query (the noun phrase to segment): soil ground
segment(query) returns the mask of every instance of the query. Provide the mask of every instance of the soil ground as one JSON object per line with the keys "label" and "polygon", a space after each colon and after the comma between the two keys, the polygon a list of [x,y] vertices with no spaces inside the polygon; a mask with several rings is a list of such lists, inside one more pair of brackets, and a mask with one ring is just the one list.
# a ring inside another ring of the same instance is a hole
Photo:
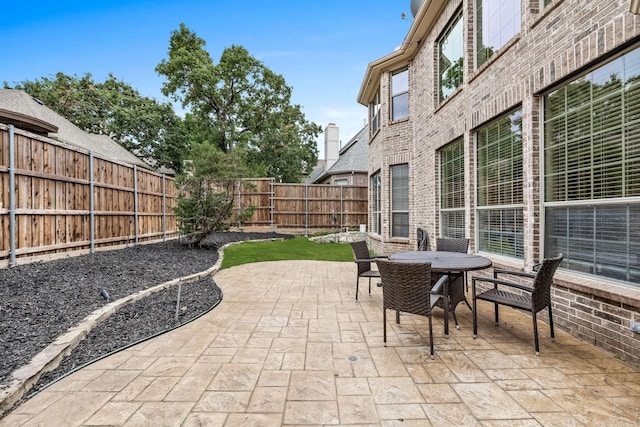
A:
{"label": "soil ground", "polygon": [[[184,245],[177,240],[160,243],[139,245],[123,249],[101,252],[53,261],[22,265],[0,271],[0,388],[4,387],[14,370],[26,364],[38,353],[71,327],[108,302],[100,293],[104,288],[112,301],[174,279],[203,271],[213,266],[218,258],[217,249],[224,244],[237,241],[293,237],[276,233],[256,233],[226,232],[209,235],[197,248]],[[212,277],[181,285],[179,320],[175,321],[177,293],[177,286],[156,293],[126,305],[95,328],[62,362],[58,368],[44,375],[30,392],[35,392],[68,373],[103,356],[134,343],[195,319],[215,306],[223,296]]]}

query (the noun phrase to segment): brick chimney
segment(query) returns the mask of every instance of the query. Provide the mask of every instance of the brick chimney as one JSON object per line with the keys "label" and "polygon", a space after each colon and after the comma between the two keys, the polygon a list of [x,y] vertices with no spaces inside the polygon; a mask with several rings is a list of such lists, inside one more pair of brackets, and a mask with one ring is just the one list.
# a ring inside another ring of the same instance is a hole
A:
{"label": "brick chimney", "polygon": [[339,134],[339,128],[333,123],[329,123],[325,130],[324,134],[325,138],[325,170],[329,169],[338,160],[340,147]]}

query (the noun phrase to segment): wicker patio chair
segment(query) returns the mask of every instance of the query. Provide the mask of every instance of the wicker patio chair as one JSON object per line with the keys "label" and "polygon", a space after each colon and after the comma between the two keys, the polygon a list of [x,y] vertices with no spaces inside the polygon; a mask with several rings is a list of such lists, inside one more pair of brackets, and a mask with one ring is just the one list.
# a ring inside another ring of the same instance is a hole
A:
{"label": "wicker patio chair", "polygon": [[[477,338],[477,299],[495,303],[495,323],[499,326],[499,313],[498,308],[500,304],[527,311],[532,313],[535,349],[536,355],[539,355],[539,345],[537,321],[537,313],[548,307],[550,334],[553,341],[555,337],[554,331],[550,291],[554,275],[563,258],[563,254],[559,254],[557,257],[543,260],[537,272],[534,274],[517,271],[494,269],[494,277],[490,278],[478,276],[472,276],[473,320],[473,338]],[[532,285],[530,286],[498,278],[498,274],[504,274],[533,279]],[[494,285],[484,292],[477,293],[476,282],[486,282]],[[502,289],[506,287],[521,291],[517,292]]]}
{"label": "wicker patio chair", "polygon": [[[396,310],[396,323],[400,323],[399,312],[425,316],[428,317],[429,329],[430,352],[432,359],[434,355],[433,331],[432,316],[432,308],[442,299],[442,295],[432,294],[431,263],[418,263],[396,262],[379,258],[376,262],[381,275],[383,295],[383,339],[386,347],[387,336],[386,310]],[[443,276],[436,285],[445,287],[448,280],[448,276]]]}
{"label": "wicker patio chair", "polygon": [[421,228],[417,228],[417,250],[420,251],[427,251],[429,247],[429,239],[428,234],[425,230]]}
{"label": "wicker patio chair", "polygon": [[[450,279],[450,285],[449,289],[450,293],[449,307],[457,329],[460,329],[455,310],[459,302],[464,301],[471,311],[471,307],[464,293],[464,288],[455,286],[455,279],[464,277],[464,282],[468,289],[466,272],[462,273],[458,272],[452,272]],[[468,253],[469,239],[465,238],[436,238],[436,251],[443,251],[464,253]]]}
{"label": "wicker patio chair", "polygon": [[371,268],[372,264],[375,263],[377,257],[372,257],[370,254],[367,243],[364,241],[358,241],[356,242],[351,242],[351,245],[357,267],[356,288],[355,299],[358,300],[358,296],[359,282],[362,277],[368,278],[369,282],[369,295],[371,292],[371,278],[380,278],[380,272]]}

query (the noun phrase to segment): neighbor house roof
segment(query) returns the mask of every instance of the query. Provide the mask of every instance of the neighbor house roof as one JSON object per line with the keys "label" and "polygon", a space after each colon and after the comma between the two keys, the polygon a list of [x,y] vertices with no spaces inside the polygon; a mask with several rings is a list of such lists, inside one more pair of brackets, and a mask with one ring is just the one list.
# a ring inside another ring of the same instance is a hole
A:
{"label": "neighbor house roof", "polygon": [[87,133],[62,116],[46,106],[40,101],[21,90],[9,89],[1,89],[0,94],[0,122],[11,124],[19,128],[55,139],[67,144],[95,153],[109,160],[135,165],[150,169],[150,166],[107,136]]}
{"label": "neighbor house roof", "polygon": [[340,149],[339,156],[336,162],[328,169],[324,171],[324,165],[316,167],[307,180],[308,183],[316,183],[327,178],[328,176],[353,172],[367,173],[368,169],[367,156],[368,158],[368,126],[365,125],[356,135],[349,140],[345,146]]}

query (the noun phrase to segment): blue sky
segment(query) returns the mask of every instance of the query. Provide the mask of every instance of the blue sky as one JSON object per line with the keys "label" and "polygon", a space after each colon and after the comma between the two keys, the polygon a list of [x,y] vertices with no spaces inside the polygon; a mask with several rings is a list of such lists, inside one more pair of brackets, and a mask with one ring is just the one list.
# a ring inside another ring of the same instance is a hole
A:
{"label": "blue sky", "polygon": [[[12,83],[53,76],[58,72],[80,76],[90,72],[96,81],[103,81],[110,72],[135,88],[143,95],[165,100],[160,91],[163,79],[155,73],[155,66],[167,56],[170,35],[182,22],[206,42],[206,49],[216,63],[223,50],[232,45],[241,45],[273,71],[284,76],[287,84],[293,88],[292,102],[301,105],[307,119],[323,127],[334,122],[340,129],[340,139],[346,143],[365,124],[366,108],[355,101],[368,64],[392,52],[405,38],[411,23],[400,18],[403,11],[410,15],[410,0],[277,0],[269,1],[230,0],[188,1],[153,0],[75,1],[44,2],[27,0],[3,5],[0,38],[3,47],[0,74],[0,82]],[[319,147],[321,158],[324,154],[321,135]]]}

